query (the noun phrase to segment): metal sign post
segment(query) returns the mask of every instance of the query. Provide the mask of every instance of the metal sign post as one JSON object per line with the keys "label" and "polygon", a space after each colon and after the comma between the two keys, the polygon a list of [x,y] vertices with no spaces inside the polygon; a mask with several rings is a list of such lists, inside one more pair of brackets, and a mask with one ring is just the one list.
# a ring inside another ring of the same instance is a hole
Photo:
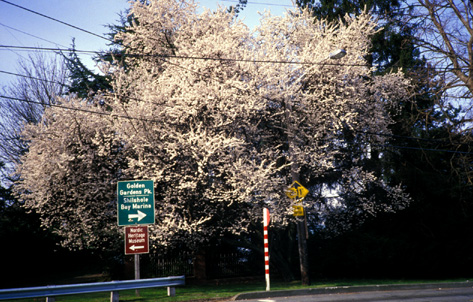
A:
{"label": "metal sign post", "polygon": [[[154,183],[152,180],[135,180],[131,181],[119,181],[117,185],[117,221],[119,226],[125,226],[125,255],[134,254],[134,260],[135,280],[140,279],[140,254],[149,253],[149,238],[147,225],[155,223]],[[139,296],[139,290],[136,288],[136,295]]]}

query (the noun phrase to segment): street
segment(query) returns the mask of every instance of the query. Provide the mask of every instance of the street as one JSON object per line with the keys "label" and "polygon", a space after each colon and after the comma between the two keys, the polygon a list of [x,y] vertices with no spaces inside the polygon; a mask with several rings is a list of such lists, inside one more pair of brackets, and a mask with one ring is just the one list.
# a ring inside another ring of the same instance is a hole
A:
{"label": "street", "polygon": [[360,301],[381,302],[385,301],[422,302],[461,302],[473,301],[473,288],[469,287],[462,288],[428,289],[399,290],[381,291],[375,291],[355,293],[318,294],[314,295],[268,298],[263,298],[252,300],[243,300],[247,302],[337,302]]}

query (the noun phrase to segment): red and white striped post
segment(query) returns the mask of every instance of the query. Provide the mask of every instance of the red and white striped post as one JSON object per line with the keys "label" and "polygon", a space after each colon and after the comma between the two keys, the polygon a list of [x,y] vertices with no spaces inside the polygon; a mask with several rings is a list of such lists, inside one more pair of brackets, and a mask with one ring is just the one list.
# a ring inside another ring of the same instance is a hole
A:
{"label": "red and white striped post", "polygon": [[266,291],[270,291],[270,285],[269,266],[269,253],[268,232],[268,226],[270,221],[270,217],[269,210],[266,208],[263,209],[264,234],[264,248],[265,268],[266,289]]}

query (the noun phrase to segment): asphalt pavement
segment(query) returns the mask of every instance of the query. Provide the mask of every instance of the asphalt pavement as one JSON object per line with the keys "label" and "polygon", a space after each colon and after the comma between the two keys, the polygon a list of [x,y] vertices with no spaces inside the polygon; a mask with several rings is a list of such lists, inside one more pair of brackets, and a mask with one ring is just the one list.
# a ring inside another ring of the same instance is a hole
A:
{"label": "asphalt pavement", "polygon": [[[443,295],[444,299],[439,301],[454,301],[453,298],[447,298],[448,295],[454,295],[459,294],[464,296],[466,300],[457,300],[460,301],[473,301],[473,282],[466,281],[466,282],[433,283],[411,284],[379,285],[357,286],[343,286],[319,288],[314,288],[294,290],[261,291],[257,292],[244,293],[236,295],[232,300],[236,301],[241,300],[251,300],[255,301],[276,299],[278,300],[291,301],[296,300],[296,297],[301,297],[300,301],[326,301],[322,296],[331,296],[331,301],[338,301],[337,299],[333,300],[334,295],[344,294],[344,298],[353,299],[348,301],[356,301],[352,297],[348,297],[349,294],[362,293],[377,293],[372,297],[366,299],[370,300],[358,300],[361,301],[379,301],[388,300],[385,293],[397,292],[397,295],[408,297],[413,297],[417,296],[424,301],[434,301],[434,299],[425,300],[424,298],[432,297],[438,294]],[[302,296],[312,296],[309,300],[305,300]],[[319,296],[321,298],[316,300],[315,296]],[[379,300],[377,300],[376,296],[379,296]],[[294,297],[292,300],[290,297]]]}

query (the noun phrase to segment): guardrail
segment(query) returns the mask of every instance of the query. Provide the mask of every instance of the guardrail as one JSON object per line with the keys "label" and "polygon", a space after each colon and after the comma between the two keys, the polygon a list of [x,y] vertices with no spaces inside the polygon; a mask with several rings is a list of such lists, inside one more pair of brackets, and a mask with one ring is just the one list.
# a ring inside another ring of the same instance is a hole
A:
{"label": "guardrail", "polygon": [[55,296],[63,295],[79,294],[111,291],[110,302],[119,302],[119,295],[118,291],[125,290],[159,287],[168,287],[168,296],[175,296],[175,286],[185,285],[185,276],[177,276],[175,277],[171,277],[147,279],[116,281],[78,284],[64,285],[55,285],[39,287],[18,288],[8,289],[0,289],[0,300],[24,298],[46,297],[46,302],[55,302]]}

